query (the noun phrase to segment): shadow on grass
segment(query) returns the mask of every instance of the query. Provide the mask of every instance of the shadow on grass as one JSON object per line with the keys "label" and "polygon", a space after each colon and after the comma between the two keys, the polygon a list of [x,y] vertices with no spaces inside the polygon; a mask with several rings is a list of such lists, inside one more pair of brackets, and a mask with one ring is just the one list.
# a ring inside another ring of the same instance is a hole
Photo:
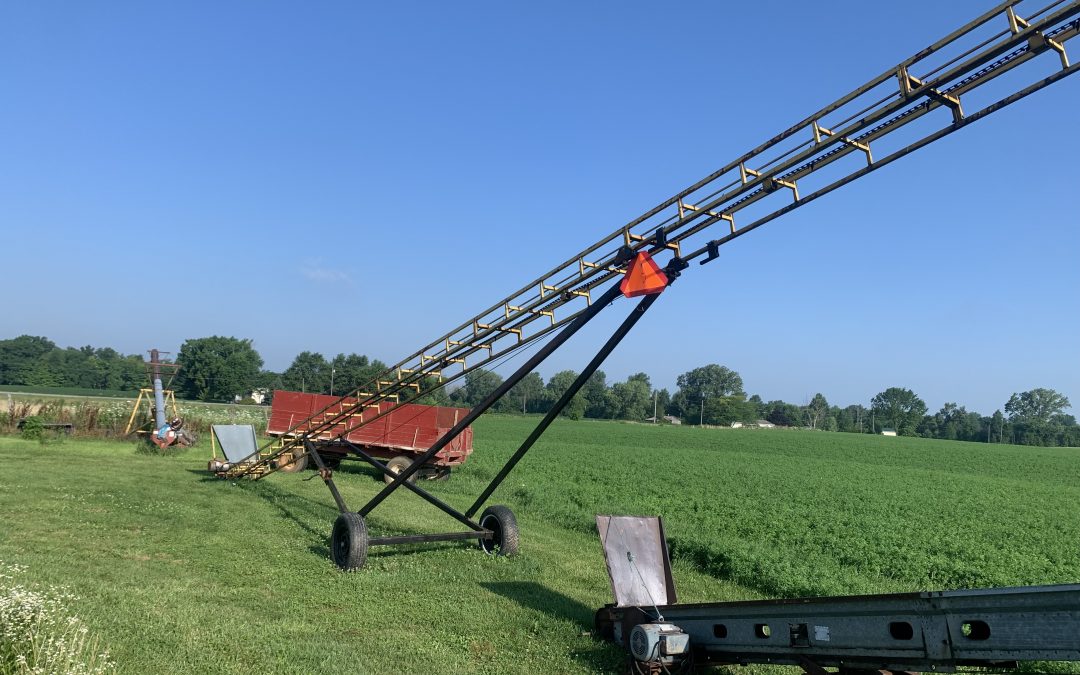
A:
{"label": "shadow on grass", "polygon": [[[568,621],[577,625],[585,632],[592,633],[595,610],[561,593],[536,582],[520,581],[508,582],[483,582],[479,585],[496,594],[511,600],[523,607],[546,614],[555,619]],[[626,657],[612,644],[599,641],[594,636],[591,644],[587,649],[572,651],[571,656],[592,671],[609,671],[617,667]]]}
{"label": "shadow on grass", "polygon": [[199,477],[199,482],[205,483],[210,482],[225,482],[226,480],[215,475],[203,469],[193,469],[189,468],[185,470]]}
{"label": "shadow on grass", "polygon": [[584,629],[592,629],[595,610],[572,598],[533,581],[509,581],[507,582],[480,582],[482,587],[496,594],[511,600],[522,606],[547,614],[557,619],[564,619],[578,624]]}
{"label": "shadow on grass", "polygon": [[284,491],[271,483],[258,483],[258,489],[249,490],[251,493],[275,507],[286,520],[290,521],[318,542],[309,548],[314,553],[325,556],[330,553],[326,545],[329,528],[317,529],[310,523],[317,520],[330,525],[337,516],[337,510],[330,506],[293,493]]}

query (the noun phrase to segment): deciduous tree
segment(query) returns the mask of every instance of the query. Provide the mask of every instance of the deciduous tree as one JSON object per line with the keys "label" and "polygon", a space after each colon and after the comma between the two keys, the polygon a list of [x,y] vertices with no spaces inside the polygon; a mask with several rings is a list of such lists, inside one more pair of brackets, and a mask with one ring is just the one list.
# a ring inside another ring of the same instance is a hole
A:
{"label": "deciduous tree", "polygon": [[689,423],[702,416],[702,403],[711,398],[738,395],[745,395],[742,380],[738,373],[724,366],[716,364],[710,364],[684,373],[677,378],[678,391],[672,398],[672,411]]}
{"label": "deciduous tree", "polygon": [[56,348],[56,344],[44,337],[26,335],[22,335],[12,339],[0,341],[0,384],[24,385],[30,373],[36,366],[41,358]]}
{"label": "deciduous tree", "polygon": [[328,393],[330,388],[331,366],[321,353],[303,351],[295,357],[292,363],[282,374],[281,379],[286,390],[308,393]]}
{"label": "deciduous tree", "polygon": [[811,429],[817,429],[824,421],[829,412],[829,405],[823,394],[817,393],[806,407],[805,411],[808,424]]}
{"label": "deciduous tree", "polygon": [[252,391],[264,361],[252,345],[252,340],[232,337],[213,336],[186,340],[176,358],[180,368],[176,380],[175,387],[183,397],[203,401],[232,401],[236,395],[246,396]]}
{"label": "deciduous tree", "polygon": [[503,381],[502,376],[492,371],[479,368],[470,372],[465,375],[465,384],[450,394],[450,399],[455,402],[470,407],[475,406],[481,402],[499,387]]}
{"label": "deciduous tree", "polygon": [[876,419],[876,425],[880,428],[894,428],[899,435],[915,435],[916,430],[927,411],[927,405],[910,389],[895,387],[891,387],[876,395],[871,401],[871,409]]}
{"label": "deciduous tree", "polygon": [[[552,406],[567,391],[578,375],[574,370],[565,370],[554,374],[549,380],[546,386],[546,396]],[[586,406],[586,399],[580,390],[560,413],[571,419],[582,419]]]}

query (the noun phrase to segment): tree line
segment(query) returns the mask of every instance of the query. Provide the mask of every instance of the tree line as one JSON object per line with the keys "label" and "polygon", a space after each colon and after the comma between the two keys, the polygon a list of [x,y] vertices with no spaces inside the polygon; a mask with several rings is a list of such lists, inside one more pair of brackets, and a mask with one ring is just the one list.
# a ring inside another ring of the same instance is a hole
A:
{"label": "tree line", "polygon": [[[1050,446],[1080,446],[1080,430],[1075,417],[1064,412],[1072,406],[1066,396],[1045,387],[1016,393],[991,415],[982,415],[950,401],[934,414],[910,388],[890,387],[875,395],[868,404],[831,405],[821,392],[802,405],[747,394],[740,374],[722,365],[708,364],[679,375],[675,393],[653,387],[647,373],[636,373],[623,381],[609,383],[604,371],[596,371],[561,414],[574,420],[582,418],[664,422],[675,419],[685,424],[719,426],[769,424],[825,431],[880,434],[890,429],[899,435],[955,440]],[[343,395],[367,385],[387,368],[387,364],[363,355],[341,353],[329,359],[317,352],[303,351],[280,373],[263,369],[263,361],[249,339],[215,336],[185,340],[174,361],[181,366],[172,386],[183,399],[228,402],[248,397],[252,392],[277,389]],[[121,390],[133,390],[148,384],[144,362],[140,355],[123,355],[110,348],[60,348],[46,338],[25,335],[0,342],[0,384]],[[492,409],[497,413],[546,414],[577,377],[577,372],[564,369],[545,381],[537,371],[519,381]],[[467,373],[462,384],[448,390],[429,378],[413,396],[419,402],[441,405],[475,406],[503,382],[503,378],[493,371],[477,369]]]}

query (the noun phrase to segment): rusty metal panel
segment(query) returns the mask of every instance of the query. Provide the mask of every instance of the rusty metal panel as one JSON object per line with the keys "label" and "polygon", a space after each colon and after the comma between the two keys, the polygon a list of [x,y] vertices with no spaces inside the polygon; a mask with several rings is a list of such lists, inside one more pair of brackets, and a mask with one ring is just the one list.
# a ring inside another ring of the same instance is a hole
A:
{"label": "rusty metal panel", "polygon": [[673,604],[677,601],[668,552],[661,519],[656,517],[615,516],[597,515],[596,520],[617,607],[649,607]]}

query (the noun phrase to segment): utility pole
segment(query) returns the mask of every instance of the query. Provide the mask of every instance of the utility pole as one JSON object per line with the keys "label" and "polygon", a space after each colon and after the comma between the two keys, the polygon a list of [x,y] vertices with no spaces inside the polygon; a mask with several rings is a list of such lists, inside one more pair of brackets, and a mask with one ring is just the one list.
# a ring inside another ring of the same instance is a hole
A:
{"label": "utility pole", "polygon": [[699,426],[703,426],[703,408],[705,400],[705,399],[704,395],[701,400],[701,408],[699,416]]}
{"label": "utility pole", "polygon": [[333,396],[334,392],[334,380],[335,370],[332,366],[331,372],[330,395],[331,396]]}
{"label": "utility pole", "polygon": [[653,419],[653,423],[656,424],[658,420],[657,419],[657,392],[658,391],[654,390],[654,402]]}

